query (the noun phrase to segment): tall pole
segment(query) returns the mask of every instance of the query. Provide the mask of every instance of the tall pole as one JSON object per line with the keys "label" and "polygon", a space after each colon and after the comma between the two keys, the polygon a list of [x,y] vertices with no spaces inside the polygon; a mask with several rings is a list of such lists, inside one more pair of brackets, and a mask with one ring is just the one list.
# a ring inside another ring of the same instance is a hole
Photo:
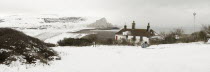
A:
{"label": "tall pole", "polygon": [[196,13],[195,12],[193,13],[194,19],[194,33],[195,31],[195,23],[196,25],[195,21],[196,17]]}

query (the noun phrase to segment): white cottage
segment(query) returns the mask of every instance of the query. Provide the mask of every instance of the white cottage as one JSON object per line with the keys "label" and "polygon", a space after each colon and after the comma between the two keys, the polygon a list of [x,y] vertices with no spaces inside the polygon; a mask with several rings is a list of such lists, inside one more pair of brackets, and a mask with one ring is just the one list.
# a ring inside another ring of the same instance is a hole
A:
{"label": "white cottage", "polygon": [[151,29],[150,28],[150,24],[148,23],[147,29],[136,29],[135,26],[135,21],[133,21],[132,26],[132,28],[131,29],[127,29],[127,28],[126,24],[123,29],[122,29],[118,32],[115,34],[115,40],[120,41],[124,40],[123,39],[129,42],[140,43],[145,43],[145,42],[149,43],[150,37],[151,37],[155,35],[153,30]]}

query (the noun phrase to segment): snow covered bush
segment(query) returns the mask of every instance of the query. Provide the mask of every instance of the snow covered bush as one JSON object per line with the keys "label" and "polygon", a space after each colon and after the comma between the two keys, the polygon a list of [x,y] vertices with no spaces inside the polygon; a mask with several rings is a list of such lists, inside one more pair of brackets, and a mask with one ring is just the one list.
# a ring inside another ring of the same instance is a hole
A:
{"label": "snow covered bush", "polygon": [[9,64],[13,61],[16,61],[17,59],[17,57],[23,57],[21,58],[26,60],[25,64],[26,63],[33,63],[37,61],[44,62],[42,63],[47,63],[47,61],[52,60],[51,57],[58,56],[56,52],[52,49],[48,47],[47,47],[46,43],[43,42],[36,38],[35,38],[28,36],[25,34],[16,30],[8,28],[0,28],[0,64]]}

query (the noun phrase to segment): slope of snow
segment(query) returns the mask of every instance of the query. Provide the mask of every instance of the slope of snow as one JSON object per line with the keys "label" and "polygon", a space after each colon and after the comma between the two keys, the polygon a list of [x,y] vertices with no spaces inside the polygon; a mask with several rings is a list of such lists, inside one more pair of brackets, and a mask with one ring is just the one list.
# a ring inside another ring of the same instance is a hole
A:
{"label": "slope of snow", "polygon": [[48,65],[39,64],[35,65],[19,65],[14,63],[14,64],[10,66],[0,65],[0,72],[209,72],[210,70],[210,44],[198,43],[182,43],[178,44],[174,44],[156,45],[151,46],[148,48],[143,48],[135,46],[100,46],[94,47],[90,46],[82,47],[55,47],[54,49],[59,52],[62,58],[62,60],[55,61]]}

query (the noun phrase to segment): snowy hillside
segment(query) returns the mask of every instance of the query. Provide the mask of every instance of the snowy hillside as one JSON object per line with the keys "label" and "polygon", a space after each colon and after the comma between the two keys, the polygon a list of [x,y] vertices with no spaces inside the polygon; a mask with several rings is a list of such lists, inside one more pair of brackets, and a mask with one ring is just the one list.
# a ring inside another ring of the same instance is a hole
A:
{"label": "snowy hillside", "polygon": [[143,48],[135,46],[103,46],[93,47],[89,46],[85,47],[58,47],[54,48],[55,50],[59,52],[62,58],[62,60],[55,61],[49,65],[38,64],[36,65],[20,65],[17,63],[15,63],[9,66],[4,65],[0,65],[0,72],[209,72],[210,70],[210,46],[209,44],[197,43],[181,43],[179,44],[175,44],[155,45],[151,46],[148,48]]}
{"label": "snowy hillside", "polygon": [[56,44],[57,42],[58,41],[64,38],[69,38],[67,37],[76,38],[80,38],[88,34],[73,34],[69,32],[73,32],[81,30],[86,29],[104,28],[110,27],[114,26],[105,19],[106,18],[98,17],[64,17],[56,15],[40,15],[32,16],[18,15],[14,15],[12,16],[8,16],[0,18],[0,27],[7,27],[16,29],[25,33],[30,36],[32,36],[49,43],[53,43]]}

